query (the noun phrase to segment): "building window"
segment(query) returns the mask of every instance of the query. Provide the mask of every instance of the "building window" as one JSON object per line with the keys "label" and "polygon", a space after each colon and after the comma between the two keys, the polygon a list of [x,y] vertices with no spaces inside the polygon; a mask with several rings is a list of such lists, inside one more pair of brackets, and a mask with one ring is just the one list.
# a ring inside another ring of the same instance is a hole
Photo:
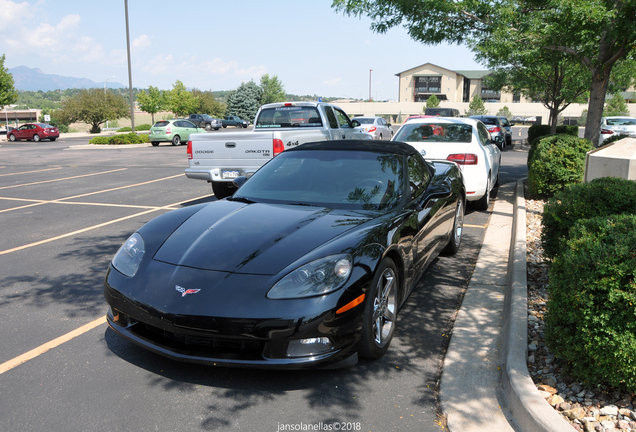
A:
{"label": "building window", "polygon": [[500,102],[501,98],[501,92],[499,91],[493,90],[486,87],[482,84],[481,93],[481,98],[486,102]]}
{"label": "building window", "polygon": [[441,76],[415,76],[414,79],[414,89],[416,95],[421,94],[441,93]]}

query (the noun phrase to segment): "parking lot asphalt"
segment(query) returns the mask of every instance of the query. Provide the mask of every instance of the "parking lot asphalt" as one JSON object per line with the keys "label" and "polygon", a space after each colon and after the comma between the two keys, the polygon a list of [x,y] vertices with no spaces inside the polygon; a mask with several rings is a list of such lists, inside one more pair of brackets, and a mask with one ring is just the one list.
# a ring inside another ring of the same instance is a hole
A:
{"label": "parking lot asphalt", "polygon": [[466,288],[491,213],[467,211],[464,243],[457,257],[440,257],[414,292],[401,313],[397,335],[389,353],[377,362],[360,362],[354,369],[285,373],[215,369],[172,362],[152,354],[116,337],[102,322],[106,309],[101,290],[107,265],[121,243],[142,224],[164,212],[190,204],[215,200],[208,184],[184,178],[185,148],[168,146],[132,148],[87,149],[61,139],[53,143],[2,143],[0,165],[0,330],[0,430],[84,431],[89,430],[277,430],[280,424],[339,422],[373,431],[439,430],[435,394],[443,352],[462,291]]}

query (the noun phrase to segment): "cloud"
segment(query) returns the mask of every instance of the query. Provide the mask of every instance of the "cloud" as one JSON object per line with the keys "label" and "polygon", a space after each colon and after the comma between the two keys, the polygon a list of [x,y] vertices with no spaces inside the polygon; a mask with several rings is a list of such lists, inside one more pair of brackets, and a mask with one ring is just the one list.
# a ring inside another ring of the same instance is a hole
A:
{"label": "cloud", "polygon": [[0,11],[2,11],[2,19],[0,19],[0,36],[7,37],[11,30],[21,28],[22,26],[23,17],[29,17],[32,6],[26,2],[18,3],[6,0],[0,0]]}
{"label": "cloud", "polygon": [[142,35],[137,38],[133,40],[131,46],[133,50],[142,50],[147,48],[151,46],[151,38],[146,35]]}
{"label": "cloud", "polygon": [[323,81],[323,84],[333,87],[340,86],[342,82],[342,78],[340,77],[336,77],[338,78],[330,79],[332,80]]}

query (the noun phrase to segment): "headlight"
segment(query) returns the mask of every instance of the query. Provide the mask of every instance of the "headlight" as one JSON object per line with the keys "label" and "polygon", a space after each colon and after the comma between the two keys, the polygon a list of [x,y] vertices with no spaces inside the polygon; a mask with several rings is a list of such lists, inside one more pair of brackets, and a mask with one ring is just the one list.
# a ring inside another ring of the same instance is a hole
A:
{"label": "headlight", "polygon": [[298,268],[290,273],[282,279],[268,292],[267,297],[271,299],[280,299],[297,298],[321,295],[338,289],[343,286],[350,276],[352,267],[352,257],[347,254],[339,254],[326,257],[309,263]]}
{"label": "headlight", "polygon": [[111,264],[120,272],[129,277],[133,277],[136,273],[145,253],[145,246],[143,240],[139,233],[134,233],[120,248],[113,259]]}

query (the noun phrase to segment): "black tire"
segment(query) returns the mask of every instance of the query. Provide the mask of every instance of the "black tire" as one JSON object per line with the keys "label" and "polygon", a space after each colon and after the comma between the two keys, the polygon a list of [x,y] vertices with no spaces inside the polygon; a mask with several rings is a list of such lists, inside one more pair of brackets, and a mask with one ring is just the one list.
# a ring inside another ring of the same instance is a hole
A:
{"label": "black tire", "polygon": [[233,195],[233,194],[237,189],[232,182],[211,182],[214,194],[219,200]]}
{"label": "black tire", "polygon": [[224,128],[225,128],[228,126],[226,125],[221,126]]}
{"label": "black tire", "polygon": [[50,138],[50,141],[53,142],[57,139],[55,138]]}
{"label": "black tire", "polygon": [[221,128],[217,127],[213,129],[218,130]]}
{"label": "black tire", "polygon": [[488,178],[486,186],[486,191],[483,197],[477,201],[476,201],[475,205],[478,210],[480,210],[484,211],[488,210],[490,203],[490,181]]}
{"label": "black tire", "polygon": [[205,125],[205,129],[206,131],[210,131],[212,128],[211,123],[210,125],[209,123]]}
{"label": "black tire", "polygon": [[242,124],[238,123],[236,125],[237,128],[241,128],[244,126]]}
{"label": "black tire", "polygon": [[16,138],[14,134],[10,134],[8,138],[10,140],[8,141],[15,142],[16,140]]}
{"label": "black tire", "polygon": [[452,230],[450,234],[450,238],[448,243],[444,249],[442,253],[449,255],[453,255],[457,253],[461,244],[462,235],[463,231],[463,223],[465,211],[464,199],[460,196],[458,200],[454,218]]}
{"label": "black tire", "polygon": [[377,359],[383,356],[387,351],[393,336],[397,319],[399,279],[397,269],[392,260],[385,257],[380,263],[365,298],[365,307],[362,326],[361,338],[358,344],[358,352],[361,357],[371,359]]}
{"label": "black tire", "polygon": [[155,147],[159,145],[159,142],[151,142],[152,146],[156,146]]}
{"label": "black tire", "polygon": [[40,140],[41,140],[39,135],[37,134],[35,134],[32,139],[35,142],[40,142]]}
{"label": "black tire", "polygon": [[175,146],[180,146],[181,144],[181,139],[179,135],[175,135],[172,140],[172,145]]}

